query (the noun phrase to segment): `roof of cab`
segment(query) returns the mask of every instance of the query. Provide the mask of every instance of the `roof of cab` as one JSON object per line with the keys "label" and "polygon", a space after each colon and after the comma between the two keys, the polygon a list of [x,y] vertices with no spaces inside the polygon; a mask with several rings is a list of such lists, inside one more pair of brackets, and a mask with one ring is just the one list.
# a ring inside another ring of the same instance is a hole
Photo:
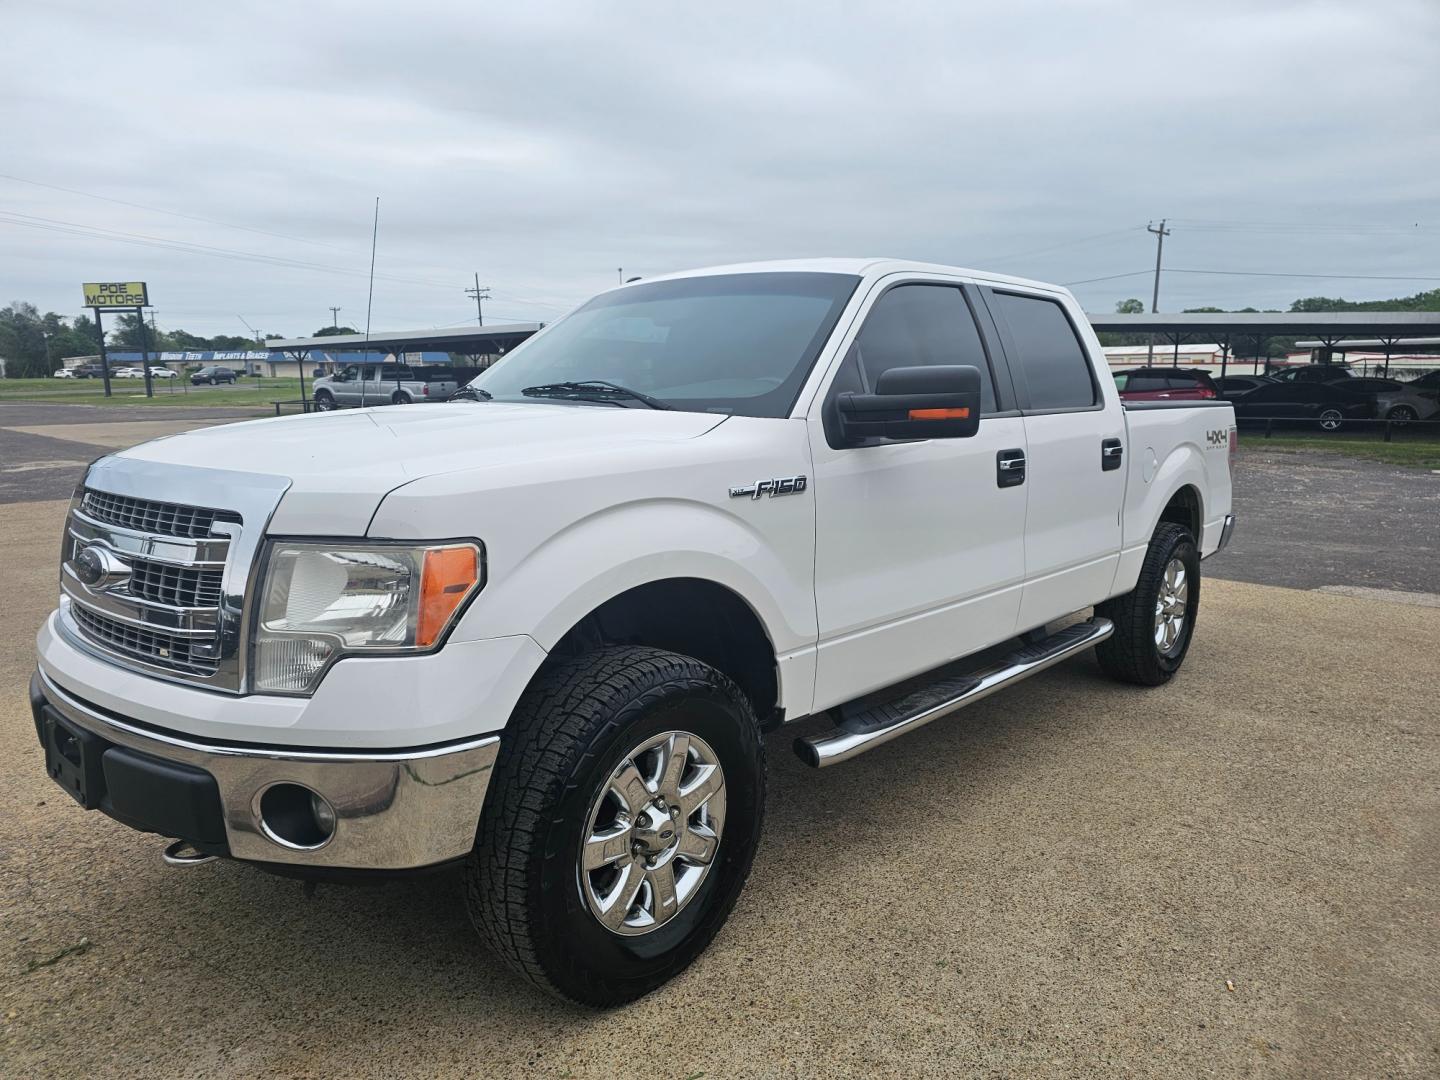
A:
{"label": "roof of cab", "polygon": [[875,277],[895,273],[920,272],[941,273],[990,282],[1004,283],[1054,291],[1067,291],[1059,285],[987,271],[909,260],[880,257],[818,257],[814,258],[760,261],[692,269],[641,279],[634,284],[695,276],[768,272],[797,272],[836,273]]}

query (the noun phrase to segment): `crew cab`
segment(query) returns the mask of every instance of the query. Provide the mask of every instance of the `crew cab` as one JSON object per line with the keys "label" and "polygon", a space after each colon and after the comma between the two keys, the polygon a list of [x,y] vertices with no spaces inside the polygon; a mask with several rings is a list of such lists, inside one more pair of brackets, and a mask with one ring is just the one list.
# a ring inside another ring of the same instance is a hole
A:
{"label": "crew cab", "polygon": [[390,404],[396,405],[445,401],[460,387],[453,369],[393,364],[349,364],[332,375],[315,379],[312,396],[317,411],[331,411],[341,406],[374,406]]}
{"label": "crew cab", "polygon": [[766,733],[795,724],[797,754],[810,767],[835,767],[1092,648],[1103,671],[1124,683],[1157,688],[1181,669],[1196,627],[1202,563],[1230,539],[1234,416],[1227,401],[1122,403],[1082,309],[1064,288],[994,274],[897,260],[823,259],[708,269],[628,284],[597,296],[519,346],[444,404],[422,410],[361,409],[211,427],[132,448],[95,461],[74,494],[62,542],[61,601],[40,629],[31,705],[47,771],[79,804],[170,839],[165,859],[186,864],[226,857],[294,875],[362,876],[459,867],[472,919],[503,959],[543,988],[591,1006],[628,1001],[660,985],[704,950],[741,894],[765,812]]}

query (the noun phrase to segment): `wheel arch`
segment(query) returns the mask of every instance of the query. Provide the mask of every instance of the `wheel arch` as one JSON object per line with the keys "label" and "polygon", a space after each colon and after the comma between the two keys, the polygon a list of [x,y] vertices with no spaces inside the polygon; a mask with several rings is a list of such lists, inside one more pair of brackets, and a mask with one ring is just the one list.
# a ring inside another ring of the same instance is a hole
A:
{"label": "wheel arch", "polygon": [[740,593],[712,580],[694,577],[673,577],[648,581],[618,592],[585,614],[563,634],[550,653],[556,657],[577,655],[607,645],[640,645],[688,655],[718,670],[734,681],[747,696],[764,726],[779,722],[780,685],[775,647],[758,613]]}

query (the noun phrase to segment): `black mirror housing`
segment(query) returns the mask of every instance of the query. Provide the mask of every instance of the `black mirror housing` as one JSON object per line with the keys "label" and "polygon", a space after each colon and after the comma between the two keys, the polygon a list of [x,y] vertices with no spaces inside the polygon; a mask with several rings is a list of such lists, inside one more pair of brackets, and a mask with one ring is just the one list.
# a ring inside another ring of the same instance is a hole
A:
{"label": "black mirror housing", "polygon": [[872,394],[843,393],[836,399],[845,443],[853,445],[875,438],[898,439],[967,438],[977,434],[980,417],[981,377],[977,367],[964,365],[891,368],[881,374]]}

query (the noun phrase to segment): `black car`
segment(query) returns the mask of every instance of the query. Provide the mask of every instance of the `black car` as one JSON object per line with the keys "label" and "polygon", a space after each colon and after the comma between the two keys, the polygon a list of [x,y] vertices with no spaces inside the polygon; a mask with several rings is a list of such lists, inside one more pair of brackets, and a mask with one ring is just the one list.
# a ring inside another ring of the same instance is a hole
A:
{"label": "black car", "polygon": [[236,372],[226,367],[207,365],[192,373],[190,379],[191,385],[200,385],[204,384],[215,385],[223,383],[233,384],[236,380]]}
{"label": "black car", "polygon": [[71,377],[76,379],[103,378],[104,374],[104,367],[99,364],[94,363],[78,365],[71,370]]}
{"label": "black car", "polygon": [[1239,423],[1269,422],[1315,424],[1325,431],[1338,431],[1346,421],[1374,418],[1375,412],[1374,398],[1350,393],[1343,385],[1302,381],[1275,381],[1230,398]]}
{"label": "black car", "polygon": [[1261,386],[1272,384],[1276,381],[1264,375],[1228,375],[1215,380],[1215,384],[1220,396],[1228,400],[1232,400]]}
{"label": "black car", "polygon": [[1327,384],[1346,380],[1353,377],[1353,373],[1348,367],[1338,364],[1310,364],[1287,368],[1274,372],[1271,378],[1278,381]]}

